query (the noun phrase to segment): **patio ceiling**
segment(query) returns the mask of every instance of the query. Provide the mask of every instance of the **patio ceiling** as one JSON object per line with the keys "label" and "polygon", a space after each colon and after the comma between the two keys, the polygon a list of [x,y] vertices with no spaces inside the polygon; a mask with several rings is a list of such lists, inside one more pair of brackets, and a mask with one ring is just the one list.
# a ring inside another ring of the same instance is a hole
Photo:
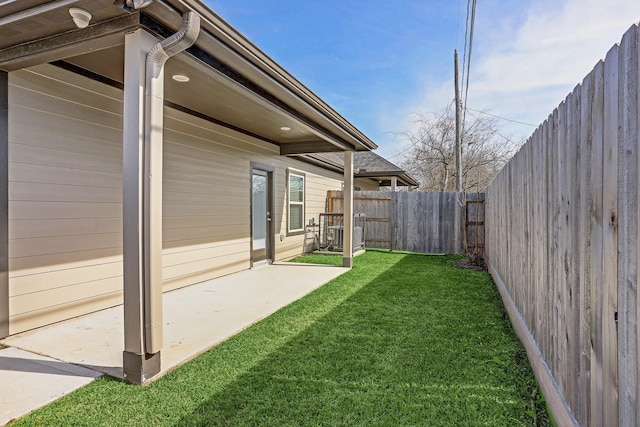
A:
{"label": "patio ceiling", "polygon": [[[374,143],[303,85],[217,16],[199,1],[156,0],[141,12],[130,13],[114,5],[113,0],[60,0],[47,2],[40,0],[0,1],[0,68],[9,71],[44,62],[51,62],[116,86],[124,83],[124,32],[142,27],[163,39],[174,32],[182,25],[182,13],[193,8],[202,16],[203,30],[192,48],[168,61],[165,73],[165,97],[167,104],[280,146],[281,155],[350,150],[368,150],[376,147]],[[68,13],[69,6],[85,8],[93,14],[91,25],[85,29],[76,29]],[[189,82],[179,83],[171,78],[177,74],[189,77]]]}
{"label": "patio ceiling", "polygon": [[[321,140],[307,125],[284,110],[257,96],[247,92],[247,89],[208,67],[188,54],[182,53],[168,61],[165,67],[165,100],[168,105],[184,109],[253,135],[278,145],[316,139]],[[69,64],[77,67],[66,67],[70,69],[85,70],[107,78],[114,84],[121,86],[124,82],[123,68],[124,64],[123,45],[67,59],[58,64],[62,66]],[[173,74],[189,77],[189,82],[179,82],[172,79]],[[289,127],[288,131],[281,130],[282,127]]]}

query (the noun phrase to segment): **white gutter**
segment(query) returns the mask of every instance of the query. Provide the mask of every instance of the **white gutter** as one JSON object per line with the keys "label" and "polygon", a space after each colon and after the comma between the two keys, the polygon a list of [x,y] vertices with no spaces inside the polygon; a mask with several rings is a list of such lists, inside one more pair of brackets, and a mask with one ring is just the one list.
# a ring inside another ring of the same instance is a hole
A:
{"label": "white gutter", "polygon": [[144,209],[148,210],[144,215],[144,242],[143,249],[145,269],[143,273],[145,301],[144,312],[145,336],[145,353],[152,354],[159,352],[163,347],[162,330],[162,205],[163,130],[164,88],[164,65],[169,58],[183,51],[195,43],[200,31],[200,16],[196,13],[190,10],[184,17],[183,26],[178,32],[154,46],[147,56],[146,65],[145,120],[144,172]]}
{"label": "white gutter", "polygon": [[125,5],[133,10],[139,10],[144,8],[150,5],[153,1],[154,0],[126,0],[124,4]]}
{"label": "white gutter", "polygon": [[[361,145],[370,150],[377,148],[376,144],[294,77],[264,53],[248,39],[236,30],[220,17],[202,0],[164,0],[165,3],[171,4],[178,3],[183,7],[196,11],[202,16],[204,29],[209,31],[223,45],[222,49],[231,51],[242,58],[245,63],[253,67],[258,73],[270,79],[289,95],[294,97],[296,104],[302,104],[312,108],[314,112],[322,117],[340,132],[346,134],[349,138],[340,137],[350,145]],[[343,150],[345,149],[344,143],[330,141],[332,138],[313,128],[309,128],[315,134]],[[263,86],[268,92],[275,93],[272,89]],[[331,131],[320,123],[316,120],[317,124]],[[291,107],[296,108],[295,104],[289,103]],[[251,74],[243,74],[251,79]],[[260,84],[257,80],[253,79],[254,83]],[[235,71],[242,72],[237,67]],[[284,97],[283,101],[288,102]]]}
{"label": "white gutter", "polygon": [[[71,5],[78,2],[80,0],[59,0],[56,1],[33,7],[29,9],[22,10],[13,14],[0,18],[0,27],[6,25],[26,19],[37,15],[46,13],[55,9]],[[0,2],[0,7],[16,2],[17,0],[4,2]]]}

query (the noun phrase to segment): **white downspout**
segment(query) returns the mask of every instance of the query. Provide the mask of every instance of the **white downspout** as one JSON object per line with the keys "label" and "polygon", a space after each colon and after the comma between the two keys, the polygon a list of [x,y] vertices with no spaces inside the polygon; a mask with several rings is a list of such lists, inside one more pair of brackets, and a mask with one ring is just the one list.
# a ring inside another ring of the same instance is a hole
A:
{"label": "white downspout", "polygon": [[159,352],[163,347],[162,328],[163,321],[162,288],[162,190],[163,144],[164,86],[164,65],[169,58],[183,51],[195,43],[200,31],[200,16],[191,10],[185,15],[182,28],[175,34],[160,42],[149,52],[146,62],[145,123],[144,170],[144,213],[143,217],[144,227],[144,242],[143,246],[144,260],[144,296],[145,352],[150,355]]}

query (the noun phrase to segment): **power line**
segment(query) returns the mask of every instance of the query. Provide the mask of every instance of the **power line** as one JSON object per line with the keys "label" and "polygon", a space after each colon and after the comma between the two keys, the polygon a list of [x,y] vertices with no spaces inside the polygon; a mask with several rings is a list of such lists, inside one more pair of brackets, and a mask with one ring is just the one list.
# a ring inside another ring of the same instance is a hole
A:
{"label": "power line", "polygon": [[[399,156],[407,152],[413,148],[420,142],[421,142],[421,138],[417,138],[415,141],[406,148],[395,154],[394,155],[385,157],[385,158],[389,160]],[[426,112],[432,114],[435,116],[439,116],[439,113],[435,112]],[[454,101],[453,100],[448,103],[446,108],[449,108]]]}
{"label": "power line", "polygon": [[467,0],[467,6],[465,22],[465,30],[464,43],[463,54],[462,77],[461,79],[464,85],[465,76],[465,72],[467,56],[467,47],[469,27],[470,9],[471,0]]}
{"label": "power line", "polygon": [[392,159],[401,155],[405,153],[416,146],[420,141],[419,139],[412,144],[410,146],[394,155],[385,158],[388,160]]}
{"label": "power line", "polygon": [[457,48],[458,41],[460,18],[460,4],[461,0],[458,0],[458,8],[456,24],[456,36],[455,45]]}
{"label": "power line", "polygon": [[[495,130],[495,133],[509,142],[514,146],[518,145],[518,143],[514,141],[510,138]],[[487,113],[469,108],[469,110],[478,112],[482,114],[489,114]],[[480,120],[480,117],[470,113],[476,120]],[[498,116],[494,117],[500,118],[502,118]],[[506,119],[504,119],[510,121],[512,120]]]}
{"label": "power line", "polygon": [[469,87],[470,69],[471,62],[473,41],[474,33],[475,20],[476,4],[476,0],[472,0],[472,7],[470,24],[469,41],[469,48],[468,53],[467,68],[465,90],[464,103],[465,109],[463,113],[462,124],[462,128],[464,129],[465,122],[466,116],[466,109],[468,94]]}
{"label": "power line", "polygon": [[[483,111],[467,107],[464,109],[471,111],[481,114],[487,115],[502,120],[515,123],[537,128],[539,126],[533,124],[515,120]],[[384,157],[389,160],[397,157],[407,152],[416,146],[420,142],[420,138],[416,140],[406,148],[395,154],[391,156]],[[518,143],[510,138],[496,131],[496,135],[497,134],[514,145]],[[473,117],[479,120],[481,117],[470,113]],[[447,108],[451,106],[454,101],[449,101]],[[438,115],[438,113],[434,112],[426,112],[431,114]]]}
{"label": "power line", "polygon": [[487,111],[477,110],[469,107],[465,107],[466,110],[474,111],[475,112],[488,115],[502,120],[515,123],[529,126],[537,128],[539,126],[537,125],[536,125],[511,119],[510,119],[500,116],[486,112]]}

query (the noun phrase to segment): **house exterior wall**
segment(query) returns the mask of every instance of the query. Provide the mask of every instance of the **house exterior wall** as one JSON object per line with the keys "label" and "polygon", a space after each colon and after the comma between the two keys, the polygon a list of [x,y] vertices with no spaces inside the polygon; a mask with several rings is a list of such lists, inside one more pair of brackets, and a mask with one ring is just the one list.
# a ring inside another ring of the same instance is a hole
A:
{"label": "house exterior wall", "polygon": [[[122,295],[122,91],[49,65],[9,73],[9,308],[11,334],[120,304]],[[163,180],[163,277],[166,291],[250,268],[250,181],[251,161],[274,167],[275,260],[282,260],[302,253],[304,235],[287,235],[287,169],[305,174],[305,222],[325,211],[326,191],[341,188],[343,175],[279,155],[279,147],[168,107],[165,111],[164,175]]]}
{"label": "house exterior wall", "polygon": [[163,230],[164,250],[163,267],[164,287],[168,290],[249,268],[250,262],[250,180],[251,161],[274,168],[275,207],[272,217],[275,222],[275,259],[280,260],[301,254],[303,247],[303,235],[287,235],[287,170],[305,175],[305,222],[325,211],[326,190],[341,187],[341,175],[279,155],[279,147],[247,136],[183,112],[167,108],[165,113],[164,206],[164,225]]}
{"label": "house exterior wall", "polygon": [[50,65],[26,71],[11,72],[9,76],[9,292],[10,334],[120,303],[122,288],[122,91],[74,76],[72,85],[69,74]]}

